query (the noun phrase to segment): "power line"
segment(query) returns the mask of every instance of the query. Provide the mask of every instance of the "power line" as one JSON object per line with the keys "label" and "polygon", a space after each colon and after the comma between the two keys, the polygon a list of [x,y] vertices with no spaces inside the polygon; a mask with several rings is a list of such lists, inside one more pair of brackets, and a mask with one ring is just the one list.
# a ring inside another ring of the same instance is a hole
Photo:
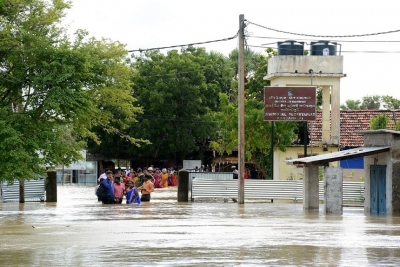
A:
{"label": "power line", "polygon": [[9,82],[12,83],[17,83],[21,82],[14,77],[11,77],[16,80],[11,80],[7,78],[3,77],[4,80]]}
{"label": "power line", "polygon": [[214,66],[210,67],[206,67],[200,68],[198,70],[190,71],[186,71],[171,73],[164,74],[150,75],[143,76],[141,75],[138,77],[143,78],[160,77],[166,77],[170,76],[172,77],[176,77],[176,75],[181,74],[186,74],[199,72],[204,71],[210,69],[218,69],[219,66]]}
{"label": "power line", "polygon": [[[20,82],[21,80],[15,77],[3,70],[2,72],[0,69],[0,74],[4,75],[3,76],[3,79],[8,81],[14,83]],[[7,77],[5,77],[7,74],[8,78],[11,78],[9,79],[5,78]],[[11,79],[12,79],[15,81],[9,80]]]}
{"label": "power line", "polygon": [[[328,40],[331,42],[335,42],[352,43],[400,43],[400,40]],[[247,38],[266,39],[286,40],[290,40],[286,37],[277,37],[257,36],[252,36],[248,35],[250,36],[246,36]],[[296,41],[315,41],[317,42],[321,40],[317,39],[300,39],[296,38]]]}
{"label": "power line", "polygon": [[[400,53],[400,51],[383,51],[375,50],[377,51],[368,50],[370,51],[364,50],[358,50],[360,51],[352,50],[342,50],[339,52],[344,53],[371,53],[380,54],[378,53],[385,54],[396,53]],[[261,48],[268,49],[266,48],[271,48],[275,50],[279,49],[276,47],[266,46],[260,45],[262,46],[256,45],[247,45],[250,47]]]}
{"label": "power line", "polygon": [[158,50],[172,48],[180,47],[197,45],[204,44],[219,42],[224,41],[228,41],[234,39],[238,36],[239,32],[239,30],[234,36],[226,38],[216,40],[200,42],[196,43],[185,44],[177,45],[162,47],[152,48],[144,49],[128,50],[128,52],[141,52],[154,50]]}
{"label": "power line", "polygon": [[385,54],[396,53],[400,53],[400,51],[351,51],[341,50],[342,53],[375,53],[380,54],[378,53]]}
{"label": "power line", "polygon": [[361,34],[347,35],[315,35],[311,34],[295,33],[281,30],[275,29],[258,24],[251,22],[247,20],[248,24],[250,24],[269,30],[282,33],[294,35],[303,36],[313,37],[332,38],[348,38],[359,37],[372,36],[388,34],[399,32],[400,32],[400,30],[394,30],[382,32],[372,33]]}
{"label": "power line", "polygon": [[[250,44],[246,45],[249,47],[263,48],[267,48],[278,49],[276,47],[272,47],[263,45],[248,45]],[[265,45],[267,45],[274,44],[272,43],[268,44]]]}
{"label": "power line", "polygon": [[146,115],[142,114],[144,115],[138,115],[135,117],[140,118],[152,120],[158,120],[169,121],[184,122],[201,123],[218,122],[218,121],[209,120],[199,119],[188,119],[172,118],[169,116],[160,116],[150,115]]}

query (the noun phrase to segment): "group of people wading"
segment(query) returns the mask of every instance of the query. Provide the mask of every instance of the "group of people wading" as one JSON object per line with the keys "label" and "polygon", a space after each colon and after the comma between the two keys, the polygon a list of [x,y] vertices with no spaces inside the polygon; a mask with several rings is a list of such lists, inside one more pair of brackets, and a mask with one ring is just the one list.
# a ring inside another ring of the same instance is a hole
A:
{"label": "group of people wading", "polygon": [[177,172],[172,168],[168,169],[164,168],[162,170],[156,168],[152,167],[141,169],[139,167],[136,173],[132,168],[128,173],[124,170],[121,170],[114,172],[107,168],[103,171],[105,172],[98,177],[98,185],[95,191],[99,201],[102,201],[103,204],[121,204],[124,198],[126,199],[126,204],[145,202],[149,202],[151,198],[151,193],[154,192],[154,188],[161,188],[171,186],[177,186]]}

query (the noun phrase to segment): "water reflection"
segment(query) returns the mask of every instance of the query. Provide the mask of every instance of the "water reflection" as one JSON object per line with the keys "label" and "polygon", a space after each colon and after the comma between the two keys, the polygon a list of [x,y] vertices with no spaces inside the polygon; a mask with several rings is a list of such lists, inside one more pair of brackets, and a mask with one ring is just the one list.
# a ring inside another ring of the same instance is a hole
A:
{"label": "water reflection", "polygon": [[176,203],[176,189],[172,188],[158,190],[153,193],[151,202],[138,205],[101,205],[94,196],[94,188],[68,185],[58,187],[58,203],[0,203],[0,266],[79,266],[117,264],[147,266],[153,265],[174,266],[232,266],[237,265],[250,266],[377,266],[382,265],[393,266],[398,265],[400,253],[400,216],[374,216],[364,215],[362,208],[344,208],[343,215],[324,215],[322,204],[319,211],[304,211],[301,203],[289,203],[246,202],[243,206],[233,202],[209,203],[200,202],[188,203]]}

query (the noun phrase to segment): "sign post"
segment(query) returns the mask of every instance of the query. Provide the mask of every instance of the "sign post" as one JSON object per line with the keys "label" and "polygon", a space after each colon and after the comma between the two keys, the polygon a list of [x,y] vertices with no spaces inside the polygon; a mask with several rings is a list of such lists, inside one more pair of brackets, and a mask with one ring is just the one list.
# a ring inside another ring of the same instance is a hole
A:
{"label": "sign post", "polygon": [[[272,86],[266,86],[264,89],[264,121],[271,121],[271,179],[273,179],[273,166],[274,162],[273,158],[274,144],[274,121],[304,121],[305,126],[307,125],[307,121],[311,121],[316,119],[316,86],[290,86],[286,87]],[[305,157],[306,155],[306,149],[308,136],[306,127],[304,127],[304,135]]]}
{"label": "sign post", "polygon": [[311,121],[316,119],[316,86],[306,86],[278,87],[268,86],[265,87],[264,100],[264,121]]}

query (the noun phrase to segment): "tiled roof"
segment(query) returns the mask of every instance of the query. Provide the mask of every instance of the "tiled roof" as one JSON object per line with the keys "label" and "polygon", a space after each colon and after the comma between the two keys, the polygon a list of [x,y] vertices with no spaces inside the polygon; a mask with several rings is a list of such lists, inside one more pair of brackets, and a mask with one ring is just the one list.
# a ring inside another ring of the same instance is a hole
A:
{"label": "tiled roof", "polygon": [[[376,117],[382,114],[386,114],[390,121],[386,129],[394,130],[394,121],[400,121],[400,110],[393,111],[387,110],[345,110],[347,111],[340,110],[340,145],[346,147],[358,147],[364,145],[364,139],[363,135],[355,133],[355,131],[364,131],[370,129],[370,122],[371,118]],[[317,111],[316,120],[308,123],[309,131],[311,138],[311,144],[315,145],[322,141],[322,111]]]}

